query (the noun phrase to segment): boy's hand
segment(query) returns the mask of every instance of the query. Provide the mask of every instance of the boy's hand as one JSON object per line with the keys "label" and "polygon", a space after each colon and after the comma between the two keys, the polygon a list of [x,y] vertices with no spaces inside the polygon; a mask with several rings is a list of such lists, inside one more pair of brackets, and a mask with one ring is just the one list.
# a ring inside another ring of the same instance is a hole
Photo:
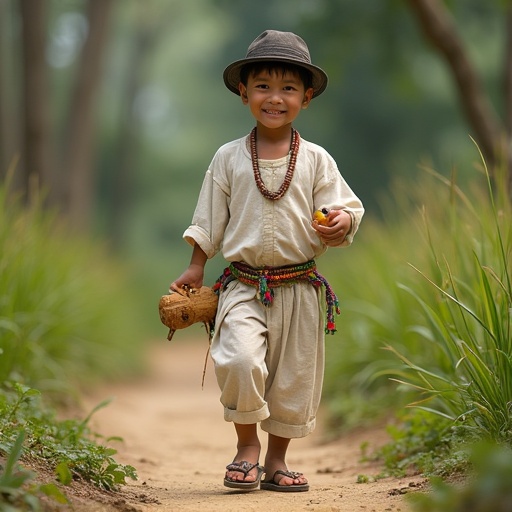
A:
{"label": "boy's hand", "polygon": [[200,289],[203,285],[204,273],[204,269],[207,257],[198,244],[195,243],[190,263],[188,267],[183,274],[170,285],[169,292],[175,291],[178,292],[187,287],[190,289]]}
{"label": "boy's hand", "polygon": [[180,291],[186,287],[190,289],[200,289],[203,285],[204,271],[204,267],[200,265],[190,264],[184,273],[170,285],[169,291]]}
{"label": "boy's hand", "polygon": [[330,247],[341,246],[346,236],[350,232],[352,225],[352,218],[345,210],[331,210],[328,215],[328,219],[326,224],[322,225],[317,221],[313,219],[312,226],[317,232],[323,243]]}

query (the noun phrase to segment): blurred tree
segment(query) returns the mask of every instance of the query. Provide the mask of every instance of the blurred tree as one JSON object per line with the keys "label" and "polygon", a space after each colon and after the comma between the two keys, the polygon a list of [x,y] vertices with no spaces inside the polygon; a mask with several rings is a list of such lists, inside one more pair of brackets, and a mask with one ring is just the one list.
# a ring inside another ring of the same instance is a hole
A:
{"label": "blurred tree", "polygon": [[[448,8],[441,0],[407,0],[410,10],[416,18],[426,38],[446,61],[450,69],[457,87],[460,103],[481,150],[492,173],[497,166],[504,166],[508,171],[508,189],[512,196],[512,44],[512,5],[511,1],[501,2],[505,11],[504,23],[506,47],[504,52],[503,73],[504,116],[500,119],[493,107],[482,80],[473,64]],[[496,1],[496,9],[501,8]]]}
{"label": "blurred tree", "polygon": [[88,228],[91,221],[92,210],[96,193],[95,186],[96,182],[95,167],[95,136],[97,124],[96,109],[96,98],[101,81],[103,59],[106,47],[110,17],[112,9],[113,0],[89,0],[87,6],[88,32],[82,50],[80,62],[77,71],[67,123],[63,172],[62,173],[64,186],[64,207],[70,218],[72,224],[80,229]]}
{"label": "blurred tree", "polygon": [[[56,135],[61,131],[55,124],[55,107],[52,103],[47,59],[49,4],[48,0],[20,0],[18,6],[21,23],[22,59],[22,96],[23,128],[20,173],[21,179],[17,180],[24,197],[29,199],[31,191],[44,191],[48,204],[61,210],[67,214],[73,226],[82,229],[88,229],[91,219],[95,196],[95,129],[97,125],[95,102],[102,76],[101,69],[107,41],[109,20],[114,0],[90,0],[86,1],[87,23],[87,34],[82,48],[80,62],[76,69],[75,81],[64,129],[65,136],[62,145]],[[10,100],[15,100],[11,90],[1,96],[0,107],[1,125],[4,130],[7,123],[17,118],[12,112],[6,112]],[[12,142],[2,145],[2,163],[4,167],[12,146]],[[17,19],[12,14],[11,21]],[[1,9],[6,10],[4,2]],[[11,131],[16,131],[13,124]]]}
{"label": "blurred tree", "polygon": [[[117,248],[122,247],[127,227],[126,220],[129,214],[129,210],[134,198],[136,175],[137,168],[140,163],[141,149],[141,131],[134,113],[134,106],[137,95],[144,87],[147,77],[144,72],[156,44],[161,41],[164,31],[169,31],[169,21],[166,16],[162,16],[162,11],[144,3],[140,3],[135,6],[135,21],[129,47],[129,65],[120,94],[122,103],[125,107],[120,114],[119,132],[117,136],[117,146],[111,172],[112,183],[110,187],[117,192],[112,195],[109,216],[111,220],[109,228],[112,244]],[[179,10],[179,6],[173,6],[174,15]]]}
{"label": "blurred tree", "polygon": [[23,139],[21,187],[25,192],[25,197],[29,197],[30,189],[34,186],[34,193],[42,186],[52,182],[54,163],[51,123],[51,112],[48,99],[49,87],[45,56],[46,26],[47,0],[21,0],[20,7],[22,26],[23,98]]}
{"label": "blurred tree", "polygon": [[[467,137],[468,131],[480,146],[490,167],[507,161],[511,138],[504,144],[507,119],[511,117],[510,106],[503,108],[502,101],[511,94],[509,85],[497,95],[498,66],[495,61],[500,49],[510,52],[512,46],[503,41],[505,13],[511,3],[498,0],[483,3],[478,0],[425,0],[416,2],[444,15],[439,22],[457,18],[457,24],[451,23],[448,44],[458,43],[458,52],[452,47],[451,62],[460,69],[458,88],[452,87],[450,67],[445,68],[439,55],[425,48],[421,33],[411,14],[415,0],[378,2],[355,0],[337,1],[319,0],[315,2],[283,0],[279,3],[264,1],[252,8],[250,0],[240,0],[235,5],[227,0],[215,1],[239,21],[232,33],[230,54],[239,59],[250,39],[267,27],[296,31],[308,41],[313,60],[329,72],[330,85],[308,114],[304,132],[314,132],[314,139],[331,151],[341,167],[344,174],[369,208],[374,210],[376,197],[387,188],[388,179],[402,172],[414,173],[417,161],[426,154],[434,165],[443,169],[458,167],[463,169],[475,159]],[[503,57],[510,84],[512,59]],[[496,111],[506,111],[501,120]]]}
{"label": "blurred tree", "polygon": [[[15,103],[13,100],[15,85],[12,80],[12,45],[8,44],[12,36],[13,27],[9,22],[12,18],[11,11],[13,6],[6,0],[0,0],[0,178],[3,178],[11,165],[14,164],[20,152],[18,135],[19,133],[19,116],[14,115],[15,107]],[[14,181],[15,175],[10,178]]]}
{"label": "blurred tree", "polygon": [[[296,123],[301,135],[326,147],[340,165],[341,171],[371,211],[378,211],[378,203],[392,176],[415,173],[418,160],[425,154],[441,169],[449,169],[455,162],[463,170],[475,157],[467,138],[467,126],[457,106],[457,90],[451,86],[450,75],[434,52],[426,49],[410,9],[413,1],[332,0],[260,0],[197,0],[190,2],[163,0],[0,0],[0,173],[4,173],[15,152],[21,152],[25,158],[24,166],[76,224],[86,227],[94,216],[95,225],[120,243],[127,230],[139,237],[137,247],[150,247],[155,240],[165,248],[170,238],[178,237],[189,218],[205,166],[219,145],[248,131],[252,121],[245,108],[222,86],[221,71],[230,61],[242,57],[250,41],[265,28],[296,31],[308,41],[314,62],[329,71],[330,87]],[[497,95],[496,48],[506,48],[496,19],[506,11],[502,0],[482,3],[477,0],[434,0],[426,4],[439,6],[457,20],[458,37],[468,48],[465,55],[480,83],[492,131],[512,128],[510,53],[505,94]],[[23,149],[18,149],[23,117],[17,113],[22,93],[33,108],[19,108],[27,118]],[[56,63],[52,48],[59,44],[65,60]],[[499,111],[501,101],[508,106],[501,122],[492,105]],[[69,57],[69,43],[54,41],[69,38],[76,42]],[[28,174],[24,171],[24,188],[28,187]],[[471,131],[484,150],[473,126]],[[149,240],[139,243],[143,233]],[[28,48],[22,59],[21,47]]]}

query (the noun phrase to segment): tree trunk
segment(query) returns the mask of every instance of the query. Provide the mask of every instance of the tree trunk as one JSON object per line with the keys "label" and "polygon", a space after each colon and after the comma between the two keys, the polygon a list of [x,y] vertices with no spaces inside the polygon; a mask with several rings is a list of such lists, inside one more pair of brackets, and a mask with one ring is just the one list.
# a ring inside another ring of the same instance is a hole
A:
{"label": "tree trunk", "polygon": [[509,194],[512,198],[512,5],[509,4],[506,14],[506,40],[503,83],[503,90],[505,101],[505,148],[508,153],[508,188]]}
{"label": "tree trunk", "polygon": [[51,131],[48,78],[45,60],[45,46],[47,0],[20,0],[22,26],[23,84],[23,117],[24,125],[23,129],[22,174],[22,186],[25,193],[25,198],[29,199],[32,192],[37,193],[44,189],[50,184],[53,167],[51,146],[53,137]]}
{"label": "tree trunk", "polygon": [[507,135],[509,139],[512,137],[512,4],[507,9],[505,21],[506,25],[505,53],[503,81],[503,90],[505,101],[505,124]]}
{"label": "tree trunk", "polygon": [[130,56],[130,67],[126,77],[124,90],[120,91],[124,108],[122,109],[116,156],[111,170],[113,194],[110,204],[111,218],[111,239],[115,247],[120,248],[123,242],[126,228],[126,217],[132,200],[135,172],[140,149],[138,123],[133,114],[133,105],[137,94],[143,86],[143,70],[146,59],[162,34],[162,30],[169,30],[168,22],[164,23],[144,4],[139,4],[138,9],[137,24],[133,38]]}
{"label": "tree trunk", "polygon": [[[15,138],[19,128],[15,121],[18,118],[14,116],[14,106],[18,102],[18,98],[14,93],[14,84],[13,78],[15,75],[13,68],[13,60],[10,54],[10,48],[14,46],[12,40],[13,34],[11,30],[13,19],[12,7],[7,0],[0,0],[0,180],[3,181],[6,176],[7,171],[16,159],[16,155],[19,155],[20,149],[16,146],[19,141]],[[10,181],[14,180],[15,176],[11,176]],[[11,182],[11,186],[16,184]]]}
{"label": "tree trunk", "polygon": [[70,107],[66,132],[68,136],[65,147],[63,174],[66,178],[67,186],[64,199],[65,208],[69,215],[69,219],[73,226],[81,230],[87,230],[90,226],[93,211],[96,180],[94,156],[96,117],[95,101],[100,82],[102,61],[108,33],[108,23],[111,11],[113,0],[89,0],[88,9],[89,32],[83,48]]}
{"label": "tree trunk", "polygon": [[[417,19],[427,39],[446,60],[456,83],[462,107],[475,138],[489,167],[490,173],[497,165],[505,165],[510,172],[512,165],[509,144],[505,142],[506,138],[506,130],[493,109],[477,73],[472,65],[449,12],[442,2],[438,0],[407,0],[411,10]],[[511,66],[509,60],[507,67]],[[511,87],[509,82],[506,87]]]}

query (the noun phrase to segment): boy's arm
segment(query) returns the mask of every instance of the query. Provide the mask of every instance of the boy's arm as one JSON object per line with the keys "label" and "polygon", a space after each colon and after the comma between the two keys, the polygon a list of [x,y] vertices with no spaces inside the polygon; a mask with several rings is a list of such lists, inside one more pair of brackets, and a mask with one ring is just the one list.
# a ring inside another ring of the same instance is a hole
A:
{"label": "boy's arm", "polygon": [[208,259],[206,254],[197,243],[194,246],[192,256],[188,268],[182,273],[180,277],[171,284],[169,290],[172,291],[177,291],[186,285],[190,288],[200,289],[203,285],[204,269],[207,259]]}

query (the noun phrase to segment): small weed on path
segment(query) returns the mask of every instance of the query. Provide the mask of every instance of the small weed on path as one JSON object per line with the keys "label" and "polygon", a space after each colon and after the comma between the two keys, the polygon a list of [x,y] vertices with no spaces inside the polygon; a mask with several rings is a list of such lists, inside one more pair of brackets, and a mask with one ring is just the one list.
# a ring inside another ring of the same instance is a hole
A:
{"label": "small weed on path", "polygon": [[[107,443],[121,438],[103,438],[90,430],[88,424],[93,414],[98,410],[106,406],[109,402],[105,401],[96,406],[84,420],[72,420],[58,421],[53,411],[46,410],[41,406],[39,391],[14,383],[5,387],[5,392],[0,398],[0,455],[6,455],[5,461],[0,460],[0,500],[2,512],[20,510],[40,510],[40,496],[46,496],[65,504],[67,500],[62,488],[71,484],[75,480],[90,482],[101,489],[112,490],[125,483],[127,478],[136,479],[136,471],[134,467],[117,463],[113,457],[118,451],[97,442],[103,440]],[[55,483],[38,483],[34,472],[23,467],[44,465],[51,468]]]}

